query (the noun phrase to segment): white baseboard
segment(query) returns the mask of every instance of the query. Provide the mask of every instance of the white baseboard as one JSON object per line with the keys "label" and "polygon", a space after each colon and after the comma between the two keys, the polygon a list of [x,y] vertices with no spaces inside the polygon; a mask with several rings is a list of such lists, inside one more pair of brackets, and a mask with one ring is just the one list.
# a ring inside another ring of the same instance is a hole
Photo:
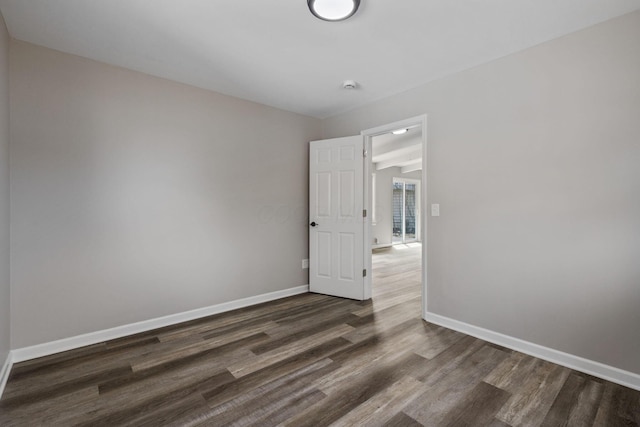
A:
{"label": "white baseboard", "polygon": [[308,292],[309,284],[296,287],[232,301],[198,309],[112,328],[36,345],[12,350],[12,362],[17,363],[102,342],[163,327],[201,318],[233,310]]}
{"label": "white baseboard", "polygon": [[526,341],[469,324],[436,314],[427,312],[424,318],[429,322],[470,335],[483,340],[542,359],[591,375],[640,391],[640,375],[604,364]]}
{"label": "white baseboard", "polygon": [[13,365],[12,357],[12,353],[9,352],[5,361],[0,371],[0,398],[1,398],[8,380],[12,365]]}

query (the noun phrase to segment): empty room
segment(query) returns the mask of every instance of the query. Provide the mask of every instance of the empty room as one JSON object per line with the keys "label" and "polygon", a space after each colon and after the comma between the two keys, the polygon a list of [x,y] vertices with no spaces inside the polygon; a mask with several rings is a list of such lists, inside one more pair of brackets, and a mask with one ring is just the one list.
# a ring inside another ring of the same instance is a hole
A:
{"label": "empty room", "polygon": [[640,0],[286,0],[282,1],[194,0],[0,0],[0,426],[640,426]]}

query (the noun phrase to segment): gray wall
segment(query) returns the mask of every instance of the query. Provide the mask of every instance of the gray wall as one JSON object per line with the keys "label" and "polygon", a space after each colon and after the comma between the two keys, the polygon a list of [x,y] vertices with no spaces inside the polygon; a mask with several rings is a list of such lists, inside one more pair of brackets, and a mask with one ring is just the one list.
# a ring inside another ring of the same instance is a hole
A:
{"label": "gray wall", "polygon": [[372,227],[372,237],[379,239],[373,246],[388,245],[392,244],[392,230],[393,226],[392,215],[392,183],[394,177],[407,178],[421,180],[421,171],[417,171],[403,174],[399,167],[393,167],[376,171],[376,222]]}
{"label": "gray wall", "polygon": [[12,188],[12,347],[18,348],[306,284],[309,272],[301,269],[301,260],[307,256],[308,141],[320,138],[321,121],[20,42],[11,42]]}
{"label": "gray wall", "polygon": [[9,265],[10,261],[9,250],[9,215],[10,211],[9,202],[9,38],[4,20],[0,14],[0,370],[10,349],[10,284]]}
{"label": "gray wall", "polygon": [[428,217],[428,311],[640,374],[640,144],[640,11],[599,25],[437,81],[324,121],[324,137],[339,137],[421,114],[428,113],[428,203],[441,203],[441,217]]}

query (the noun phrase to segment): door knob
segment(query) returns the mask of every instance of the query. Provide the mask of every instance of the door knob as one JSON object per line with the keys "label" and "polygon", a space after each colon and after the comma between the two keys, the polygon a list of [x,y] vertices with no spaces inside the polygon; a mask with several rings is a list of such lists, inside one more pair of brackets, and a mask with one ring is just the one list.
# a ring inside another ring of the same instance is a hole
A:
{"label": "door knob", "polygon": [[318,224],[314,221],[310,223],[310,226],[315,227],[319,225],[320,224]]}

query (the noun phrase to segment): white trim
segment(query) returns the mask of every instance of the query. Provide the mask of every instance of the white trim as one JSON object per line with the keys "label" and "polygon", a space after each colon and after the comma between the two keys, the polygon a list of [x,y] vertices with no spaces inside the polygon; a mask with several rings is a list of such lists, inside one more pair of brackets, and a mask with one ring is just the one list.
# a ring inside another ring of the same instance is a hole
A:
{"label": "white trim", "polygon": [[[427,171],[428,167],[428,153],[427,114],[414,117],[362,131],[360,132],[365,138],[365,150],[371,154],[371,142],[373,137],[392,132],[396,129],[420,126],[422,141],[422,165],[420,208],[420,231],[422,247],[422,317],[426,317],[428,296],[427,276],[427,211],[426,207],[428,191]],[[371,254],[372,246],[371,236],[372,232],[372,223],[371,218],[366,218],[364,237],[365,268],[370,272],[372,268]],[[371,180],[373,169],[370,154],[364,163],[365,185],[365,208],[371,210]],[[365,299],[371,298],[372,292],[371,273],[365,277]]]}
{"label": "white trim", "polygon": [[11,370],[13,363],[13,359],[12,352],[9,352],[0,372],[0,398],[1,398],[8,380]]}
{"label": "white trim", "polygon": [[545,360],[625,386],[640,391],[640,375],[601,363],[516,338],[429,312],[427,312],[424,319],[429,322],[470,335],[483,340],[493,343]]}
{"label": "white trim", "polygon": [[130,324],[45,343],[13,350],[12,355],[13,363],[21,362],[106,341],[163,327],[168,326],[217,314],[262,303],[309,292],[309,284],[296,287],[250,297],[202,308]]}
{"label": "white trim", "polygon": [[[369,272],[364,278],[363,285],[363,299],[368,300],[372,298],[372,275],[373,277],[372,258],[373,232],[372,228],[374,221],[373,215],[369,215],[364,218],[363,226],[364,230],[363,237],[363,261],[365,270]],[[374,198],[372,158],[372,136],[367,135],[365,131],[362,131],[365,154],[368,153],[363,162],[363,185],[364,189],[363,198],[363,207],[369,212],[374,212],[373,202]]]}

